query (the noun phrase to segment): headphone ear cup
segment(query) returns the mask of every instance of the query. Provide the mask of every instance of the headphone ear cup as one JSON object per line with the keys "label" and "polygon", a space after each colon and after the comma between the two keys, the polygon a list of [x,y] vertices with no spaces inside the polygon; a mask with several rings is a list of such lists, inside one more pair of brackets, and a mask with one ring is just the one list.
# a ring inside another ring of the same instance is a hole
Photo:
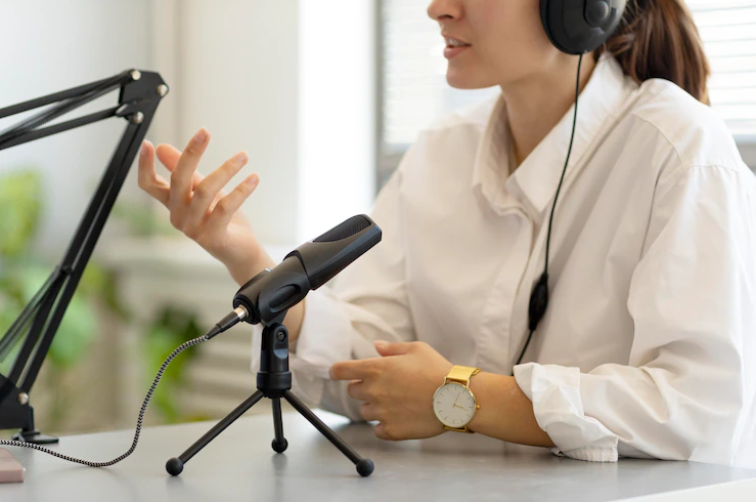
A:
{"label": "headphone ear cup", "polygon": [[622,18],[628,0],[540,0],[541,20],[547,35],[552,43],[561,51],[570,54],[577,55],[592,51],[604,44],[617,28]]}
{"label": "headphone ear cup", "polygon": [[609,18],[611,14],[611,8],[607,0],[598,0],[594,1],[590,1],[586,4],[585,15],[586,22],[591,26],[596,27],[601,27]]}

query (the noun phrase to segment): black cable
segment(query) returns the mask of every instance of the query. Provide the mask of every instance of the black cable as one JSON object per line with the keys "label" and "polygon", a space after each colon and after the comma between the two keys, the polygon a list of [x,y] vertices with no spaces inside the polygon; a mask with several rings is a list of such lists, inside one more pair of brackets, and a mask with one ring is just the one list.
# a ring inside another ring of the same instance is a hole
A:
{"label": "black cable", "polygon": [[34,449],[68,461],[92,467],[105,467],[113,465],[123,460],[132,454],[137,445],[141,431],[144,415],[153,394],[166,369],[173,359],[185,350],[189,348],[209,340],[211,337],[209,333],[200,337],[187,341],[178,347],[165,359],[150,388],[144,400],[138,416],[134,438],[131,446],[125,453],[110,461],[106,462],[94,462],[65,455],[36,444],[21,441],[7,440],[0,440],[0,445],[20,447]]}
{"label": "black cable", "polygon": [[[549,219],[546,243],[544,270],[531,295],[529,327],[530,331],[523,348],[515,365],[519,365],[523,358],[538,324],[545,313],[548,302],[548,270],[552,229],[555,210],[569,162],[573,145],[576,128],[580,87],[580,77],[583,58],[583,53],[579,58],[577,73],[575,96],[575,104],[571,136],[568,151],[552,206]],[[534,297],[536,302],[534,307]]]}
{"label": "black cable", "polygon": [[575,136],[578,111],[578,107],[580,88],[580,77],[583,58],[583,53],[579,58],[576,83],[575,100],[575,106],[571,136],[568,151],[566,159],[552,206],[548,227],[545,257],[544,274],[548,273],[548,260],[550,252],[550,245],[553,221],[558,198],[559,197],[571,155]]}

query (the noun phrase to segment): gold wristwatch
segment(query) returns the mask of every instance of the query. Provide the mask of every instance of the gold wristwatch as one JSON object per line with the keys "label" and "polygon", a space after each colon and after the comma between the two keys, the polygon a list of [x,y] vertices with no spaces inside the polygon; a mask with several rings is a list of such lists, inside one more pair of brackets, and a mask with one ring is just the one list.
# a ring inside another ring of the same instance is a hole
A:
{"label": "gold wristwatch", "polygon": [[470,379],[481,371],[481,369],[465,366],[455,365],[445,378],[443,383],[434,394],[433,403],[433,409],[436,416],[446,430],[473,433],[466,427],[480,407],[477,403],[476,399],[469,387]]}

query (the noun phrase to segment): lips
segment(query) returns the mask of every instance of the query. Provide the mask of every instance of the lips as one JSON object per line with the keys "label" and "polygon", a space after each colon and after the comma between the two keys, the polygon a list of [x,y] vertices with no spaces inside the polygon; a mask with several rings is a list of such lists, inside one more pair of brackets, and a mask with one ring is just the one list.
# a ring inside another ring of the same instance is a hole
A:
{"label": "lips", "polygon": [[456,37],[444,36],[446,42],[446,46],[444,49],[444,57],[450,60],[453,58],[466,51],[472,45]]}
{"label": "lips", "polygon": [[444,38],[448,47],[464,47],[472,45],[457,37],[453,37],[449,35],[443,35]]}
{"label": "lips", "polygon": [[443,32],[441,34],[446,42],[446,46],[444,49],[444,58],[451,59],[464,52],[471,46],[471,44],[458,36]]}

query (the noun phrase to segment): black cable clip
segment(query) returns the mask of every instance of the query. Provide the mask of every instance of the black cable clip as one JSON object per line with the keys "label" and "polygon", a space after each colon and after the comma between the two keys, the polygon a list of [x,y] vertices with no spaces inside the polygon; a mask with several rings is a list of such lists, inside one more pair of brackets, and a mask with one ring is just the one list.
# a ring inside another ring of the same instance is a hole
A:
{"label": "black cable clip", "polygon": [[544,272],[534,287],[530,297],[529,308],[529,330],[534,331],[538,324],[545,314],[548,304],[549,299],[548,286],[548,274]]}

